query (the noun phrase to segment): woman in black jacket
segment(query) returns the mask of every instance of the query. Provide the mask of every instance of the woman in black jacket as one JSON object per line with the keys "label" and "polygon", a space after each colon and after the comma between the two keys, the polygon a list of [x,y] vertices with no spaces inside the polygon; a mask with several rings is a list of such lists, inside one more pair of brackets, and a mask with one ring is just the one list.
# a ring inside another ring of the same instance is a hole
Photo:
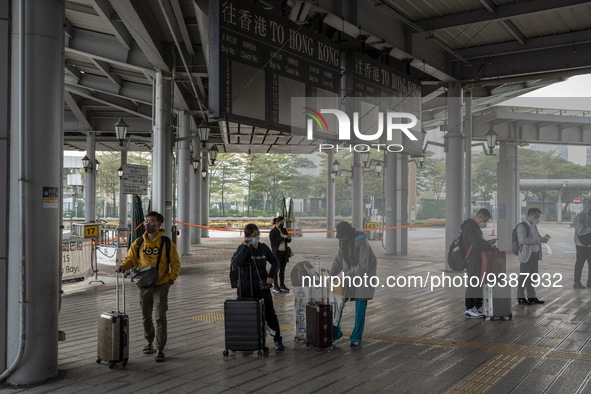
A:
{"label": "woman in black jacket", "polygon": [[284,227],[285,221],[284,217],[280,216],[274,219],[276,226],[270,231],[269,235],[272,251],[279,261],[279,266],[278,273],[275,277],[275,284],[273,290],[274,293],[287,292],[291,291],[285,286],[285,271],[287,263],[289,260],[289,256],[287,251],[288,245],[291,241],[291,236]]}

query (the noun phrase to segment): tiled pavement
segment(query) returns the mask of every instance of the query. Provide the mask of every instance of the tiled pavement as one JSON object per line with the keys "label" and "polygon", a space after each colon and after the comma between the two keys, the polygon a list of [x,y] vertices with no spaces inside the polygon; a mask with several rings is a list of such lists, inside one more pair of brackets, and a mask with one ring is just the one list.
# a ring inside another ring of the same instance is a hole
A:
{"label": "tiled pavement", "polygon": [[[434,292],[416,287],[402,290],[380,289],[369,303],[363,346],[351,349],[346,337],[337,342],[337,348],[331,352],[319,351],[293,342],[293,297],[288,294],[275,295],[276,308],[282,326],[286,349],[283,353],[271,350],[269,356],[259,359],[253,354],[240,353],[232,357],[223,357],[224,340],[222,315],[223,300],[235,296],[228,283],[229,260],[239,238],[209,238],[201,245],[192,247],[192,256],[183,256],[181,276],[171,289],[169,319],[169,342],[166,349],[167,362],[158,365],[151,356],[140,353],[144,343],[135,286],[127,282],[127,309],[131,322],[130,361],[126,367],[117,366],[111,370],[104,364],[96,365],[96,321],[99,314],[115,307],[114,279],[110,273],[100,275],[106,285],[81,283],[65,286],[59,329],[66,331],[67,340],[59,345],[60,376],[45,384],[29,387],[0,386],[1,393],[79,393],[232,392],[274,393],[279,392],[383,392],[417,393],[452,392],[530,393],[535,392],[564,393],[591,392],[591,290],[575,292],[571,289],[573,261],[547,256],[541,263],[540,272],[562,273],[564,288],[540,289],[538,295],[548,301],[545,305],[525,307],[513,303],[513,320],[487,321],[463,318],[463,290]],[[408,256],[385,256],[379,241],[371,241],[379,261],[379,273],[401,275],[421,274],[442,275],[443,239],[424,240],[416,233],[410,237]],[[324,265],[329,265],[337,247],[337,240],[302,237],[294,242],[295,255],[289,265],[319,255]],[[351,329],[354,316],[352,305],[346,305],[343,327]],[[508,272],[516,272],[517,264],[514,256],[508,256]]]}

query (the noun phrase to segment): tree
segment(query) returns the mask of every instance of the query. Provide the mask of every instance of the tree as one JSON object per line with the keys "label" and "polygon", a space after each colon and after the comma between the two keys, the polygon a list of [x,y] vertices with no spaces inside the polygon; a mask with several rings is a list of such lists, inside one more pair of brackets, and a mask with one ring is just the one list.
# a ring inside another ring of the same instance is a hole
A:
{"label": "tree", "polygon": [[432,152],[428,151],[422,168],[417,168],[417,193],[420,195],[426,192],[430,192],[434,193],[436,199],[441,199],[443,195],[443,191],[445,186],[445,159],[435,159]]}
{"label": "tree", "polygon": [[477,196],[481,199],[486,201],[491,199],[493,192],[497,190],[497,156],[488,156],[483,153],[472,156],[472,195]]}
{"label": "tree", "polygon": [[[113,206],[117,206],[118,204],[120,180],[117,171],[120,166],[120,152],[112,151],[105,151],[101,152],[97,152],[96,157],[100,164],[96,179],[97,195],[105,197],[97,199],[97,206],[101,200],[111,199]],[[103,212],[104,216],[108,216],[107,212]]]}

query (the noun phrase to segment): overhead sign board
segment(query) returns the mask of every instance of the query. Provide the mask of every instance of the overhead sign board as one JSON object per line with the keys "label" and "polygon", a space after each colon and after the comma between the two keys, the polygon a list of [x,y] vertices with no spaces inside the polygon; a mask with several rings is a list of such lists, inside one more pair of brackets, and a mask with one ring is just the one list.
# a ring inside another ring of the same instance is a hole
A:
{"label": "overhead sign board", "polygon": [[148,194],[147,188],[148,186],[148,167],[139,165],[125,164],[123,167],[122,185],[124,194],[133,194],[144,195]]}
{"label": "overhead sign board", "polygon": [[289,131],[291,118],[291,97],[337,97],[340,89],[340,50],[336,43],[321,35],[309,30],[305,24],[297,24],[278,13],[263,9],[259,2],[250,2],[238,0],[209,1],[210,14],[211,66],[218,71],[210,74],[209,105],[213,118],[222,118],[272,129]]}

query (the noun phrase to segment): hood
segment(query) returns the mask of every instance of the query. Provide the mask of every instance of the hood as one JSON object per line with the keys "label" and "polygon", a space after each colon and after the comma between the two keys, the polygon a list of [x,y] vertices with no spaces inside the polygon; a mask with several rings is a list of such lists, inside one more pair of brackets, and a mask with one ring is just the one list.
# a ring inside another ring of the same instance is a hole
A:
{"label": "hood", "polygon": [[363,232],[356,232],[356,235],[354,239],[354,242],[361,241],[359,240],[366,239],[368,235]]}

